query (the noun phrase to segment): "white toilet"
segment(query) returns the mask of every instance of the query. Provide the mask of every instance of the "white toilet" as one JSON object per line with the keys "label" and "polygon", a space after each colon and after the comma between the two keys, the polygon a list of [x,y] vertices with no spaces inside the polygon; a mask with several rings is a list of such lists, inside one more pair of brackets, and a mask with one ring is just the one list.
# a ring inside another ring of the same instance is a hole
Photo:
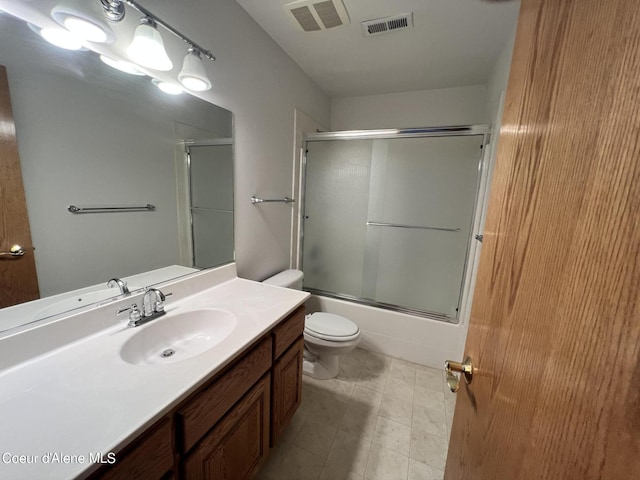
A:
{"label": "white toilet", "polygon": [[[352,350],[358,345],[360,338],[360,329],[353,321],[338,315],[322,312],[318,312],[306,316],[305,320],[304,337],[305,348],[303,370],[305,374],[318,379],[329,379],[338,375],[339,369],[339,356]],[[302,290],[303,271],[298,270],[286,270],[266,279],[263,283],[271,285]]]}

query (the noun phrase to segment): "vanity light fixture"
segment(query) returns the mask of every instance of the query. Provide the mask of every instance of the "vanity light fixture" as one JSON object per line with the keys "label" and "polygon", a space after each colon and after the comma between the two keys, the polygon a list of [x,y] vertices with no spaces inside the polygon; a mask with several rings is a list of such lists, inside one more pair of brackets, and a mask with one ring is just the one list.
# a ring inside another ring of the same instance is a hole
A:
{"label": "vanity light fixture", "polygon": [[173,68],[173,64],[166,52],[162,38],[155,22],[152,18],[146,16],[141,19],[140,24],[135,31],[134,37],[127,50],[128,57],[139,65],[152,69],[160,71],[168,71]]}
{"label": "vanity light fixture", "polygon": [[203,91],[211,89],[212,84],[206,74],[202,60],[200,51],[190,45],[188,51],[183,61],[183,65],[182,69],[178,75],[178,79],[185,88],[195,91]]}
{"label": "vanity light fixture", "polygon": [[[203,56],[212,61],[216,60],[214,55],[161,19],[134,0],[93,0],[101,2],[105,17],[112,22],[120,22],[126,14],[125,6],[131,7],[142,14],[141,25],[137,27],[134,38],[129,49],[140,49],[133,54],[129,53],[130,58],[140,65],[157,70],[171,70],[172,67],[166,68],[159,68],[143,63],[150,57],[156,54],[155,51],[161,51],[156,44],[162,45],[162,51],[166,57],[165,63],[171,62],[166,53],[158,28],[160,26],[189,45],[189,52],[183,63],[183,72],[186,66],[186,76],[199,80],[193,84],[197,88],[187,87],[192,90],[205,90],[211,88],[211,83],[204,72],[203,66],[197,64],[202,62]],[[148,43],[150,50],[145,50]]]}
{"label": "vanity light fixture", "polygon": [[140,76],[144,76],[146,74],[139,70],[132,64],[128,62],[114,59],[110,57],[103,55],[98,56],[102,62],[111,67],[122,72],[134,75]]}
{"label": "vanity light fixture", "polygon": [[156,79],[152,79],[152,83],[158,87],[162,92],[172,95],[178,95],[184,93],[183,88],[178,85],[174,83]]}
{"label": "vanity light fixture", "polygon": [[205,72],[202,57],[215,61],[215,57],[210,51],[205,49],[161,19],[134,0],[60,0],[50,12],[54,20],[71,32],[90,42],[113,42],[116,36],[104,19],[114,23],[122,21],[126,13],[126,7],[131,7],[143,15],[134,33],[134,37],[126,51],[130,59],[140,66],[159,71],[169,71],[173,69],[173,64],[165,49],[163,40],[158,28],[160,26],[188,44],[188,54],[184,57],[182,68],[178,77],[179,82],[187,89],[195,91],[203,91],[211,88],[211,82]]}
{"label": "vanity light fixture", "polygon": [[96,43],[112,43],[115,39],[115,35],[104,19],[104,13],[98,2],[83,0],[61,0],[51,9],[51,16],[56,22],[71,32],[84,40]]}

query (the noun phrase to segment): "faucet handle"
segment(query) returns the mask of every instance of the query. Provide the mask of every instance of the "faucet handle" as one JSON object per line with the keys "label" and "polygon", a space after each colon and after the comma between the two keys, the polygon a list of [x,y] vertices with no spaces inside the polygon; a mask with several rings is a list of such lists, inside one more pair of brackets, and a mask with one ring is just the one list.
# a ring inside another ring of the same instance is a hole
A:
{"label": "faucet handle", "polygon": [[140,320],[141,318],[141,313],[136,303],[135,303],[130,306],[130,307],[122,309],[117,310],[116,314],[119,315],[123,313],[128,311],[130,312],[129,317],[130,322],[136,322]]}
{"label": "faucet handle", "polygon": [[172,295],[172,293],[170,292],[165,294],[159,290],[157,290],[158,294],[157,299],[153,306],[154,312],[158,313],[159,312],[164,312],[165,307],[163,302],[165,301],[167,296],[168,297]]}

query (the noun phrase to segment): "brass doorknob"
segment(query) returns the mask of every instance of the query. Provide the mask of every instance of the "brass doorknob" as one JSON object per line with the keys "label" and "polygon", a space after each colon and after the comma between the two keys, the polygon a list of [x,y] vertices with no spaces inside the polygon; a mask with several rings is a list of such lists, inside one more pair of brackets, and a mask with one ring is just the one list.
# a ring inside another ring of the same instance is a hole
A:
{"label": "brass doorknob", "polygon": [[459,388],[459,378],[454,375],[454,373],[459,373],[465,380],[467,384],[471,384],[473,373],[473,365],[471,357],[466,357],[464,361],[461,363],[453,361],[447,360],[444,367],[447,379],[447,383],[450,389],[453,393],[457,392]]}
{"label": "brass doorknob", "polygon": [[21,246],[16,244],[12,246],[8,252],[0,252],[0,257],[13,257],[11,258],[19,257],[23,256],[25,254],[25,250]]}

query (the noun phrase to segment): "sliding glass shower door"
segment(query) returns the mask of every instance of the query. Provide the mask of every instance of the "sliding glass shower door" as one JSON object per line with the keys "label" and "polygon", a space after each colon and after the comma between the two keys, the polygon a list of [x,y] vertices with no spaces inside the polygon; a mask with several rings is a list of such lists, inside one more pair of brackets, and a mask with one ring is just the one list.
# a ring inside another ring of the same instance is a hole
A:
{"label": "sliding glass shower door", "polygon": [[308,141],[305,172],[304,218],[302,266],[305,274],[304,285],[308,290],[390,308],[456,319],[459,308],[477,195],[485,136],[481,134],[467,135],[363,139],[321,139]]}
{"label": "sliding glass shower door", "polygon": [[191,145],[187,147],[189,162],[190,206],[191,216],[193,261],[193,266],[201,268],[208,268],[234,261],[233,220],[234,216],[233,195],[233,148],[231,144],[213,144],[211,145]]}

